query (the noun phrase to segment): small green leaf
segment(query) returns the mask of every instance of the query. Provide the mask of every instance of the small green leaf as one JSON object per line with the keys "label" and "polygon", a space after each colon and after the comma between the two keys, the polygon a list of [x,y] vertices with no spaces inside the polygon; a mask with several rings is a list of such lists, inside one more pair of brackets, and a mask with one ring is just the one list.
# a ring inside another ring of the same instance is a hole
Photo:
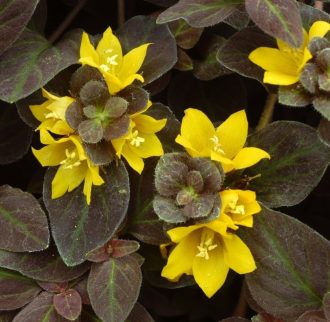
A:
{"label": "small green leaf", "polygon": [[303,42],[303,28],[298,5],[295,0],[246,0],[245,5],[250,17],[256,24],[259,27],[265,32],[275,38],[278,38],[287,43],[293,47],[297,48],[301,46]]}
{"label": "small green leaf", "polygon": [[57,169],[49,169],[45,176],[44,189],[44,199],[46,207],[49,213],[50,223],[54,239],[60,254],[64,262],[69,266],[73,266],[82,263],[85,259],[86,254],[90,251],[106,243],[114,234],[124,219],[127,209],[129,198],[129,181],[126,169],[122,162],[118,160],[117,164],[112,164],[103,171],[102,176],[105,182],[102,186],[93,186],[91,204],[87,206],[86,197],[82,194],[83,185],[57,199],[51,199],[51,182]]}
{"label": "small green leaf", "polygon": [[30,194],[19,189],[13,188],[7,185],[5,185],[0,187],[0,226],[2,229],[0,236],[0,248],[7,250],[16,252],[39,251],[48,247],[50,234],[49,233],[47,218],[38,201]]}
{"label": "small green leaf", "polygon": [[176,20],[182,18],[187,21],[187,23],[193,27],[201,28],[214,25],[222,21],[230,15],[234,10],[236,5],[244,3],[242,0],[180,0],[180,1],[160,14],[157,20],[157,23],[164,23]]}
{"label": "small green leaf", "polygon": [[134,307],[130,314],[125,322],[154,322],[153,318],[151,316],[148,312],[142,305],[137,302]]}
{"label": "small green leaf", "polygon": [[140,70],[144,78],[144,84],[148,84],[159,78],[173,67],[177,60],[177,55],[176,42],[167,25],[157,25],[155,20],[156,19],[150,16],[135,16],[126,22],[118,31],[118,36],[121,42],[124,51],[126,54],[129,50],[146,43],[152,43],[148,48],[146,57]]}
{"label": "small green leaf", "polygon": [[0,287],[1,291],[0,298],[0,310],[12,310],[17,309],[22,307],[33,300],[37,296],[41,289],[34,281],[21,275],[18,273],[3,269],[0,269]]}
{"label": "small green leaf", "polygon": [[272,123],[262,130],[250,136],[248,140],[250,146],[256,146],[270,153],[271,159],[262,161],[245,172],[251,177],[261,174],[261,176],[252,180],[248,188],[257,192],[258,199],[264,203],[269,207],[291,206],[299,203],[307,197],[321,179],[330,161],[330,149],[321,142],[315,129],[302,123],[287,121],[280,121]]}
{"label": "small green leaf", "polygon": [[140,290],[142,279],[142,275],[140,267],[137,261],[129,255],[121,258],[111,258],[105,262],[97,264],[93,264],[88,280],[88,291],[93,309],[98,316],[103,320],[109,322],[123,322],[127,317],[136,303]]}
{"label": "small green leaf", "polygon": [[27,96],[43,86],[61,71],[71,65],[77,63],[79,56],[79,49],[81,37],[81,31],[77,30],[69,32],[56,46],[53,46],[40,35],[26,28],[19,38],[10,49],[7,50],[0,58],[0,99],[12,103]]}
{"label": "small green leaf", "polygon": [[40,0],[2,0],[0,8],[0,54],[1,54],[12,45],[22,32],[24,28],[30,19],[39,1]]}
{"label": "small green leaf", "polygon": [[257,269],[246,276],[247,285],[254,299],[263,310],[285,321],[294,320],[307,310],[321,308],[323,295],[329,290],[330,282],[329,266],[330,256],[330,243],[318,233],[296,219],[264,207],[261,214],[256,215],[253,229],[240,229],[240,234],[250,249],[256,261]]}

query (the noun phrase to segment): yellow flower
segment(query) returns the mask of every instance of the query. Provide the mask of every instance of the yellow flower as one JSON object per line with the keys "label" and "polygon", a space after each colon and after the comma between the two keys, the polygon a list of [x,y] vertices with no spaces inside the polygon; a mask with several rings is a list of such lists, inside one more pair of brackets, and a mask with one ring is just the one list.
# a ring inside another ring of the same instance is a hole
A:
{"label": "yellow flower", "polygon": [[118,158],[124,157],[131,167],[140,174],[142,173],[144,167],[144,163],[143,159],[154,156],[160,156],[164,154],[161,142],[155,134],[161,130],[165,125],[167,120],[165,119],[157,120],[148,115],[140,114],[142,113],[151,106],[150,101],[145,109],[130,116],[130,125],[128,133],[117,139],[111,141]]}
{"label": "yellow flower", "polygon": [[77,135],[72,135],[56,140],[50,135],[48,131],[42,129],[40,132],[40,142],[47,145],[39,150],[37,150],[32,148],[32,152],[41,164],[43,166],[55,166],[60,165],[52,182],[52,199],[53,199],[63,196],[67,191],[69,192],[78,187],[84,180],[84,185],[83,192],[86,197],[87,204],[90,204],[91,198],[91,193],[92,185],[102,185],[104,182],[99,173],[99,167],[93,165],[86,155],[80,139]]}
{"label": "yellow flower", "polygon": [[213,160],[220,162],[226,173],[234,169],[241,169],[249,167],[255,164],[264,158],[270,158],[268,153],[261,149],[253,147],[244,147],[247,138],[248,130],[248,124],[245,112],[244,110],[234,113],[225,121],[221,125],[215,129],[212,123],[204,113],[197,109],[190,108],[185,111],[185,115],[182,121],[181,130],[181,135],[178,135],[175,141],[185,147],[186,151],[193,157],[209,157]]}
{"label": "yellow flower", "polygon": [[79,62],[84,65],[86,64],[96,68],[100,71],[105,79],[111,94],[114,94],[133,83],[134,80],[138,80],[144,82],[142,75],[137,73],[141,67],[146,55],[146,52],[149,44],[144,44],[133,49],[123,56],[121,45],[117,37],[112,32],[110,26],[104,33],[102,38],[95,49],[91,43],[87,34],[83,32],[80,50],[80,58]]}
{"label": "yellow flower", "polygon": [[250,53],[249,58],[252,62],[265,70],[263,82],[276,85],[291,85],[299,81],[300,74],[304,66],[313,57],[307,47],[310,41],[315,37],[324,37],[326,33],[330,30],[330,24],[324,21],[315,21],[311,27],[308,34],[304,31],[304,44],[299,48],[293,48],[288,44],[278,39],[277,40],[278,48],[260,47]]}
{"label": "yellow flower", "polygon": [[73,133],[74,131],[67,123],[65,118],[65,114],[67,107],[75,100],[71,97],[67,96],[62,97],[58,97],[50,93],[44,89],[42,89],[42,96],[48,99],[45,102],[39,105],[31,105],[30,109],[35,118],[41,122],[37,130],[41,130],[42,129],[47,130],[59,135],[67,135]]}
{"label": "yellow flower", "polygon": [[256,200],[256,194],[254,191],[246,190],[233,190],[229,189],[220,192],[220,197],[222,202],[221,213],[218,219],[227,223],[231,229],[239,229],[238,225],[249,227],[253,227],[253,215],[258,213],[262,210],[260,206]]}
{"label": "yellow flower", "polygon": [[245,274],[254,271],[256,267],[253,257],[249,249],[239,237],[232,233],[227,233],[227,224],[219,220],[215,220],[209,223],[171,229],[168,233],[172,241],[177,244],[170,253],[167,264],[163,269],[161,275],[166,278],[172,281],[177,281],[183,274],[192,275],[196,282],[206,295],[210,298],[218,291],[225,282],[229,269],[231,269],[240,274]]}

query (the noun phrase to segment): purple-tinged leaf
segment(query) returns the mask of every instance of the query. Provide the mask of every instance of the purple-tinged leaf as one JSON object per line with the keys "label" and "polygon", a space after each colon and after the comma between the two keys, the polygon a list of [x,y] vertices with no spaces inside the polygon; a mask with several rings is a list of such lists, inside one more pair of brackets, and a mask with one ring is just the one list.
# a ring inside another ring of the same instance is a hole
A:
{"label": "purple-tinged leaf", "polygon": [[193,61],[187,53],[187,52],[180,48],[178,48],[178,53],[177,51],[178,57],[178,58],[177,62],[173,68],[178,70],[181,71],[189,71],[193,69]]}
{"label": "purple-tinged leaf", "polygon": [[19,274],[19,273],[7,270],[1,268],[0,271],[0,310],[12,310],[17,309],[22,307],[33,300],[37,296],[41,289],[34,281]]}
{"label": "purple-tinged leaf", "polygon": [[314,108],[326,119],[330,121],[330,100],[328,96],[320,94],[320,96],[314,98],[312,103],[313,103]]}
{"label": "purple-tinged leaf", "polygon": [[74,289],[70,289],[62,293],[54,295],[53,300],[53,302],[55,309],[59,315],[70,321],[74,321],[80,316],[82,308],[82,300],[79,293],[75,290]]}
{"label": "purple-tinged leaf", "polygon": [[318,128],[318,132],[319,136],[323,143],[324,143],[330,147],[330,121],[322,118],[320,121]]}
{"label": "purple-tinged leaf", "polygon": [[321,142],[315,129],[302,123],[287,121],[278,121],[272,123],[262,130],[252,135],[248,138],[248,146],[253,146],[258,147],[268,152],[271,156],[271,160],[263,160],[245,172],[251,177],[261,174],[261,176],[252,180],[248,188],[257,192],[258,200],[263,202],[266,206],[274,208],[284,206],[292,206],[298,204],[308,196],[321,179],[330,161],[330,149]]}
{"label": "purple-tinged leaf", "polygon": [[86,258],[87,260],[96,263],[100,263],[106,261],[110,258],[111,248],[108,241],[108,243],[87,253]]}
{"label": "purple-tinged leaf", "polygon": [[154,322],[153,318],[151,316],[148,312],[141,304],[137,302],[134,307],[130,314],[125,322]]}
{"label": "purple-tinged leaf", "polygon": [[275,38],[278,38],[287,43],[292,47],[299,48],[303,43],[303,28],[298,5],[295,0],[246,0],[245,5],[246,5],[246,9],[250,17],[256,24],[259,27],[265,32]]}
{"label": "purple-tinged leaf", "polygon": [[181,18],[187,21],[187,23],[193,27],[201,28],[214,25],[222,21],[228,17],[234,10],[237,5],[244,3],[242,0],[180,0],[180,1],[160,14],[157,20],[157,23],[164,23],[180,19]]}
{"label": "purple-tinged leaf", "polygon": [[243,76],[256,79],[262,83],[263,83],[263,77],[264,71],[258,66],[251,62],[248,58],[249,54],[255,49],[259,47],[276,47],[274,39],[263,33],[257,27],[248,27],[236,33],[230,38],[227,41],[218,51],[217,58],[220,63],[227,68]]}
{"label": "purple-tinged leaf", "polygon": [[118,258],[126,256],[131,254],[135,252],[139,249],[140,245],[137,241],[132,240],[114,239],[109,242],[112,249],[111,256],[115,258]]}
{"label": "purple-tinged leaf", "polygon": [[30,19],[39,1],[40,0],[2,0],[0,8],[0,54],[1,54],[14,43],[19,36]]}
{"label": "purple-tinged leaf", "polygon": [[68,282],[57,283],[51,282],[47,282],[37,281],[38,285],[43,289],[48,292],[53,293],[60,293],[65,291],[68,287]]}
{"label": "purple-tinged leaf", "polygon": [[247,284],[253,298],[264,311],[285,321],[294,320],[307,310],[320,309],[323,296],[329,290],[330,282],[329,270],[330,252],[330,242],[306,225],[296,219],[264,207],[262,212],[255,217],[254,227],[250,229],[240,229],[240,234],[250,249],[256,262],[257,270],[246,276]]}
{"label": "purple-tinged leaf", "polygon": [[49,246],[49,232],[47,218],[38,201],[30,194],[19,189],[6,185],[0,187],[0,225],[3,229],[0,235],[0,248],[11,251],[18,252],[30,252],[43,250]]}
{"label": "purple-tinged leaf", "polygon": [[252,317],[251,321],[254,322],[286,322],[281,319],[277,318],[276,318],[269,314],[265,313],[259,313],[259,314],[253,317]]}
{"label": "purple-tinged leaf", "polygon": [[330,292],[328,292],[324,295],[323,300],[323,308],[324,314],[327,320],[329,321],[330,319]]}
{"label": "purple-tinged leaf", "polygon": [[90,301],[87,289],[87,278],[82,279],[80,282],[75,285],[74,284],[74,289],[79,293],[82,300],[82,303],[86,305],[90,305],[91,304]]}
{"label": "purple-tinged leaf", "polygon": [[59,315],[56,311],[53,304],[53,294],[45,292],[43,292],[38,296],[30,303],[17,314],[12,322],[67,322],[67,320]]}
{"label": "purple-tinged leaf", "polygon": [[16,253],[0,250],[0,267],[3,267],[17,271],[24,275],[40,281],[53,282],[63,282],[72,280],[84,274],[89,269],[90,265],[88,262],[81,265],[73,267],[67,267],[63,262],[58,254],[49,249],[45,251],[30,253]]}
{"label": "purple-tinged leaf", "polygon": [[322,310],[309,310],[311,311],[307,311],[300,316],[295,322],[326,322],[330,321],[326,319]]}
{"label": "purple-tinged leaf", "polygon": [[280,103],[284,105],[296,107],[303,107],[308,105],[312,103],[312,97],[303,87],[300,83],[299,83],[289,86],[279,86],[278,94],[278,98],[279,102]]}
{"label": "purple-tinged leaf", "polygon": [[311,6],[303,3],[299,3],[300,11],[300,13],[302,20],[303,25],[306,31],[308,31],[312,24],[317,21],[323,21],[330,22],[330,15],[325,12]]}
{"label": "purple-tinged leaf", "polygon": [[44,199],[46,207],[49,212],[50,223],[53,236],[59,252],[64,262],[69,266],[77,265],[85,261],[87,253],[94,249],[103,245],[112,237],[124,219],[127,210],[129,198],[129,180],[126,168],[122,162],[118,160],[117,164],[112,164],[101,173],[105,183],[100,186],[93,186],[92,191],[91,205],[87,205],[86,198],[82,191],[83,185],[57,199],[51,199],[51,183],[57,169],[49,169],[45,176],[44,189]]}
{"label": "purple-tinged leaf", "polygon": [[157,25],[154,17],[147,16],[135,16],[126,22],[118,31],[118,36],[121,42],[124,52],[127,52],[132,49],[145,43],[152,43],[148,48],[146,57],[140,70],[145,80],[144,85],[149,84],[163,75],[173,67],[177,60],[177,51],[176,42],[167,25]]}
{"label": "purple-tinged leaf", "polygon": [[17,161],[22,158],[28,151],[30,147],[32,140],[33,132],[20,118],[15,107],[13,106],[0,106],[0,165],[7,164]]}
{"label": "purple-tinged leaf", "polygon": [[65,35],[61,41],[56,46],[52,46],[47,40],[40,35],[30,30],[26,29],[10,49],[0,56],[0,99],[11,103],[28,96],[30,94],[43,86],[61,71],[71,65],[77,63],[79,56],[79,49],[81,38],[81,30],[76,30],[72,31]]}
{"label": "purple-tinged leaf", "polygon": [[248,15],[245,9],[245,6],[243,5],[238,5],[240,6],[236,6],[232,13],[224,20],[224,24],[225,23],[238,30],[240,30],[247,27],[249,23],[250,20]]}
{"label": "purple-tinged leaf", "polygon": [[88,291],[93,309],[98,316],[103,320],[109,322],[123,322],[127,317],[136,303],[139,293],[142,279],[142,275],[140,267],[137,261],[130,256],[119,258],[110,258],[109,261],[98,264],[93,264],[91,270],[88,280]]}

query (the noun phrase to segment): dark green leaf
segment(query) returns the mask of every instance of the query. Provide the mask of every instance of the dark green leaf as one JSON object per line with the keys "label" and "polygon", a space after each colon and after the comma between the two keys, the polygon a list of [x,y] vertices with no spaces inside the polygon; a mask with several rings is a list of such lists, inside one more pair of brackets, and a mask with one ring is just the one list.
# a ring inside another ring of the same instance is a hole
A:
{"label": "dark green leaf", "polygon": [[59,315],[56,311],[53,304],[53,294],[45,292],[43,292],[37,297],[29,304],[15,316],[13,322],[67,322],[67,320]]}
{"label": "dark green leaf", "polygon": [[255,49],[259,47],[276,47],[274,40],[255,27],[248,27],[236,33],[230,38],[227,41],[219,50],[217,56],[218,61],[227,68],[244,76],[256,79],[262,83],[264,70],[257,66],[248,59],[249,54]]}
{"label": "dark green leaf", "polygon": [[2,54],[5,50],[11,46],[23,31],[24,28],[30,19],[39,1],[40,0],[1,0],[0,11],[0,54]]}
{"label": "dark green leaf", "polygon": [[313,105],[314,107],[325,119],[330,120],[330,98],[326,95],[322,95],[322,94],[319,96],[314,98],[313,101]]}
{"label": "dark green leaf", "polygon": [[143,75],[145,81],[144,84],[148,84],[162,76],[174,66],[177,60],[176,42],[167,25],[157,25],[155,20],[156,19],[150,16],[135,16],[126,22],[123,27],[120,28],[118,32],[118,36],[125,52],[145,43],[152,43],[148,48],[146,57],[140,71]]}
{"label": "dark green leaf", "polygon": [[19,189],[5,185],[0,187],[0,225],[3,229],[0,235],[0,248],[7,250],[16,252],[35,251],[39,251],[48,247],[49,241],[49,232],[47,218],[38,201],[30,194]]}
{"label": "dark green leaf", "polygon": [[123,163],[119,160],[117,165],[112,163],[101,175],[105,182],[102,186],[93,186],[91,203],[88,207],[86,199],[82,192],[83,187],[81,185],[73,191],[57,199],[51,199],[51,182],[57,169],[49,169],[46,175],[44,186],[44,200],[49,213],[50,222],[54,239],[60,254],[64,261],[69,266],[73,266],[82,263],[85,259],[86,254],[90,251],[106,243],[114,234],[124,219],[127,209],[129,198],[129,184],[127,171]]}
{"label": "dark green leaf", "polygon": [[178,46],[184,49],[190,49],[194,47],[200,38],[202,34],[203,30],[203,28],[194,28],[187,24],[183,19],[179,19],[169,23],[169,27],[172,33],[176,40]]}
{"label": "dark green leaf", "polygon": [[84,142],[93,144],[97,143],[102,140],[103,134],[103,129],[100,121],[96,119],[92,119],[94,120],[86,120],[80,123],[78,128],[78,132],[81,138]]}
{"label": "dark green leaf", "polygon": [[324,295],[323,300],[323,309],[325,316],[328,319],[326,320],[330,320],[330,292],[328,292]]}
{"label": "dark green leaf", "polygon": [[153,318],[150,315],[147,311],[142,305],[137,302],[134,307],[130,314],[125,322],[154,322]]}
{"label": "dark green leaf", "polygon": [[196,28],[211,26],[216,24],[222,21],[230,15],[234,10],[236,5],[244,3],[242,0],[180,0],[178,3],[162,12],[157,19],[157,23],[164,23],[176,20],[182,18],[186,20],[188,24]]}
{"label": "dark green leaf", "polygon": [[330,22],[330,15],[325,12],[311,6],[303,3],[299,3],[300,11],[301,16],[303,25],[306,31],[308,31],[312,24],[316,21],[322,20],[323,21]]}
{"label": "dark green leaf", "polygon": [[183,49],[179,48],[178,49],[178,60],[174,68],[181,71],[188,71],[193,69],[193,62],[189,55]]}
{"label": "dark green leaf", "polygon": [[[318,88],[318,74],[320,74],[320,71],[317,65],[312,63],[307,63],[304,67],[300,75],[300,79],[299,79],[301,84],[306,90],[306,91],[310,93],[315,94]],[[281,86],[284,87],[288,87],[286,86]]]}
{"label": "dark green leaf", "polygon": [[271,124],[262,130],[250,136],[248,140],[250,146],[255,146],[265,150],[270,154],[271,159],[262,161],[255,166],[247,170],[247,174],[252,177],[261,173],[261,177],[254,179],[250,184],[249,188],[257,192],[258,199],[270,207],[292,206],[299,203],[307,197],[321,179],[330,161],[330,149],[322,143],[318,137],[316,130],[302,123],[286,121],[279,121]]}
{"label": "dark green leaf", "polygon": [[284,105],[296,107],[303,107],[312,103],[312,96],[306,91],[300,83],[289,86],[279,86],[278,94],[278,98],[279,102],[280,103]]}
{"label": "dark green leaf", "polygon": [[3,269],[0,269],[0,288],[1,292],[0,297],[0,310],[13,310],[22,307],[33,300],[41,290],[39,286],[33,281],[15,272]]}
{"label": "dark green leaf", "polygon": [[259,27],[265,32],[275,38],[279,38],[290,45],[296,48],[301,46],[303,42],[303,34],[302,21],[300,15],[298,4],[295,0],[246,0],[246,9],[250,17],[256,24]]}
{"label": "dark green leaf", "polygon": [[28,151],[31,145],[33,132],[19,117],[15,106],[1,106],[0,119],[0,164],[8,164],[16,161],[23,157]]}
{"label": "dark green leaf", "polygon": [[323,143],[327,144],[330,148],[330,121],[322,118],[320,121],[318,128],[318,132],[319,136]]}
{"label": "dark green leaf", "polygon": [[16,253],[0,250],[0,267],[3,267],[17,271],[24,275],[40,281],[57,282],[63,282],[72,280],[84,274],[88,270],[90,265],[87,263],[70,268],[65,265],[58,254],[49,249],[45,250],[47,251],[30,253]]}
{"label": "dark green leaf", "polygon": [[240,30],[248,26],[250,20],[248,15],[245,9],[245,6],[243,5],[239,5],[237,6],[236,6],[232,13],[224,20],[225,23],[238,30]]}
{"label": "dark green leaf", "polygon": [[71,65],[76,63],[78,59],[81,36],[81,30],[70,31],[56,46],[53,46],[40,35],[30,30],[26,29],[12,47],[3,54],[0,58],[0,99],[9,102],[14,102],[27,96],[43,86],[61,71]]}
{"label": "dark green leaf", "polygon": [[248,287],[254,299],[261,308],[267,312],[286,321],[294,320],[307,310],[321,308],[323,295],[329,290],[330,282],[329,277],[330,243],[318,233],[296,219],[264,207],[261,214],[256,215],[253,229],[240,230],[242,237],[251,250],[256,262],[257,270],[246,276]]}
{"label": "dark green leaf", "polygon": [[70,321],[74,321],[78,318],[81,313],[82,307],[82,302],[81,298],[79,294],[76,290],[72,289],[70,289],[58,294],[54,295],[53,300],[53,304],[58,314]]}
{"label": "dark green leaf", "polygon": [[106,165],[110,164],[113,160],[115,155],[115,152],[111,143],[112,142],[107,142],[103,139],[102,141],[96,144],[88,144],[84,143],[84,148],[86,152],[86,153],[94,165]]}
{"label": "dark green leaf", "polygon": [[122,322],[126,319],[136,302],[138,297],[142,280],[142,275],[140,267],[136,260],[130,256],[126,256],[121,258],[110,258],[109,261],[98,264],[93,264],[88,280],[88,291],[93,309],[98,316],[105,321],[110,322]]}

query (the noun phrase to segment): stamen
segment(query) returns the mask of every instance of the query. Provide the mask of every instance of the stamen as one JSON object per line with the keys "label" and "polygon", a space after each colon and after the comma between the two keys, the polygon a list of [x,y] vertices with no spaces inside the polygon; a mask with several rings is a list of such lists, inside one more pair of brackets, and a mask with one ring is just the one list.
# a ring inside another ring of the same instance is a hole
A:
{"label": "stamen", "polygon": [[132,137],[130,141],[130,144],[134,146],[138,147],[143,143],[145,142],[145,139],[141,137],[138,136],[138,131],[136,130],[132,133]]}
{"label": "stamen", "polygon": [[65,149],[65,151],[66,159],[63,160],[59,163],[65,166],[63,167],[66,169],[72,169],[72,168],[80,165],[82,163],[79,160],[72,163],[73,161],[76,157],[76,152],[74,151],[70,153],[69,149]]}
{"label": "stamen", "polygon": [[109,66],[105,64],[101,64],[100,67],[104,72],[108,72],[110,69],[110,67]]}
{"label": "stamen", "polygon": [[45,118],[47,119],[52,118],[60,119],[59,115],[55,112],[51,112],[47,114],[45,114]]}
{"label": "stamen", "polygon": [[111,65],[118,65],[118,62],[116,62],[116,58],[118,57],[118,54],[116,54],[110,57],[107,57],[107,63]]}
{"label": "stamen", "polygon": [[207,260],[209,259],[209,251],[211,251],[215,249],[215,248],[219,246],[216,244],[212,244],[213,242],[214,236],[214,232],[207,230],[204,229],[202,232],[200,245],[198,247],[197,245],[198,252],[199,251],[196,255],[197,257],[201,257]]}
{"label": "stamen", "polygon": [[109,48],[104,51],[106,54],[111,54],[113,51],[113,49]]}
{"label": "stamen", "polygon": [[224,150],[221,147],[221,142],[220,144],[219,139],[215,134],[214,136],[210,138],[210,139],[214,146],[213,145],[213,150],[216,152],[223,154],[225,154]]}

